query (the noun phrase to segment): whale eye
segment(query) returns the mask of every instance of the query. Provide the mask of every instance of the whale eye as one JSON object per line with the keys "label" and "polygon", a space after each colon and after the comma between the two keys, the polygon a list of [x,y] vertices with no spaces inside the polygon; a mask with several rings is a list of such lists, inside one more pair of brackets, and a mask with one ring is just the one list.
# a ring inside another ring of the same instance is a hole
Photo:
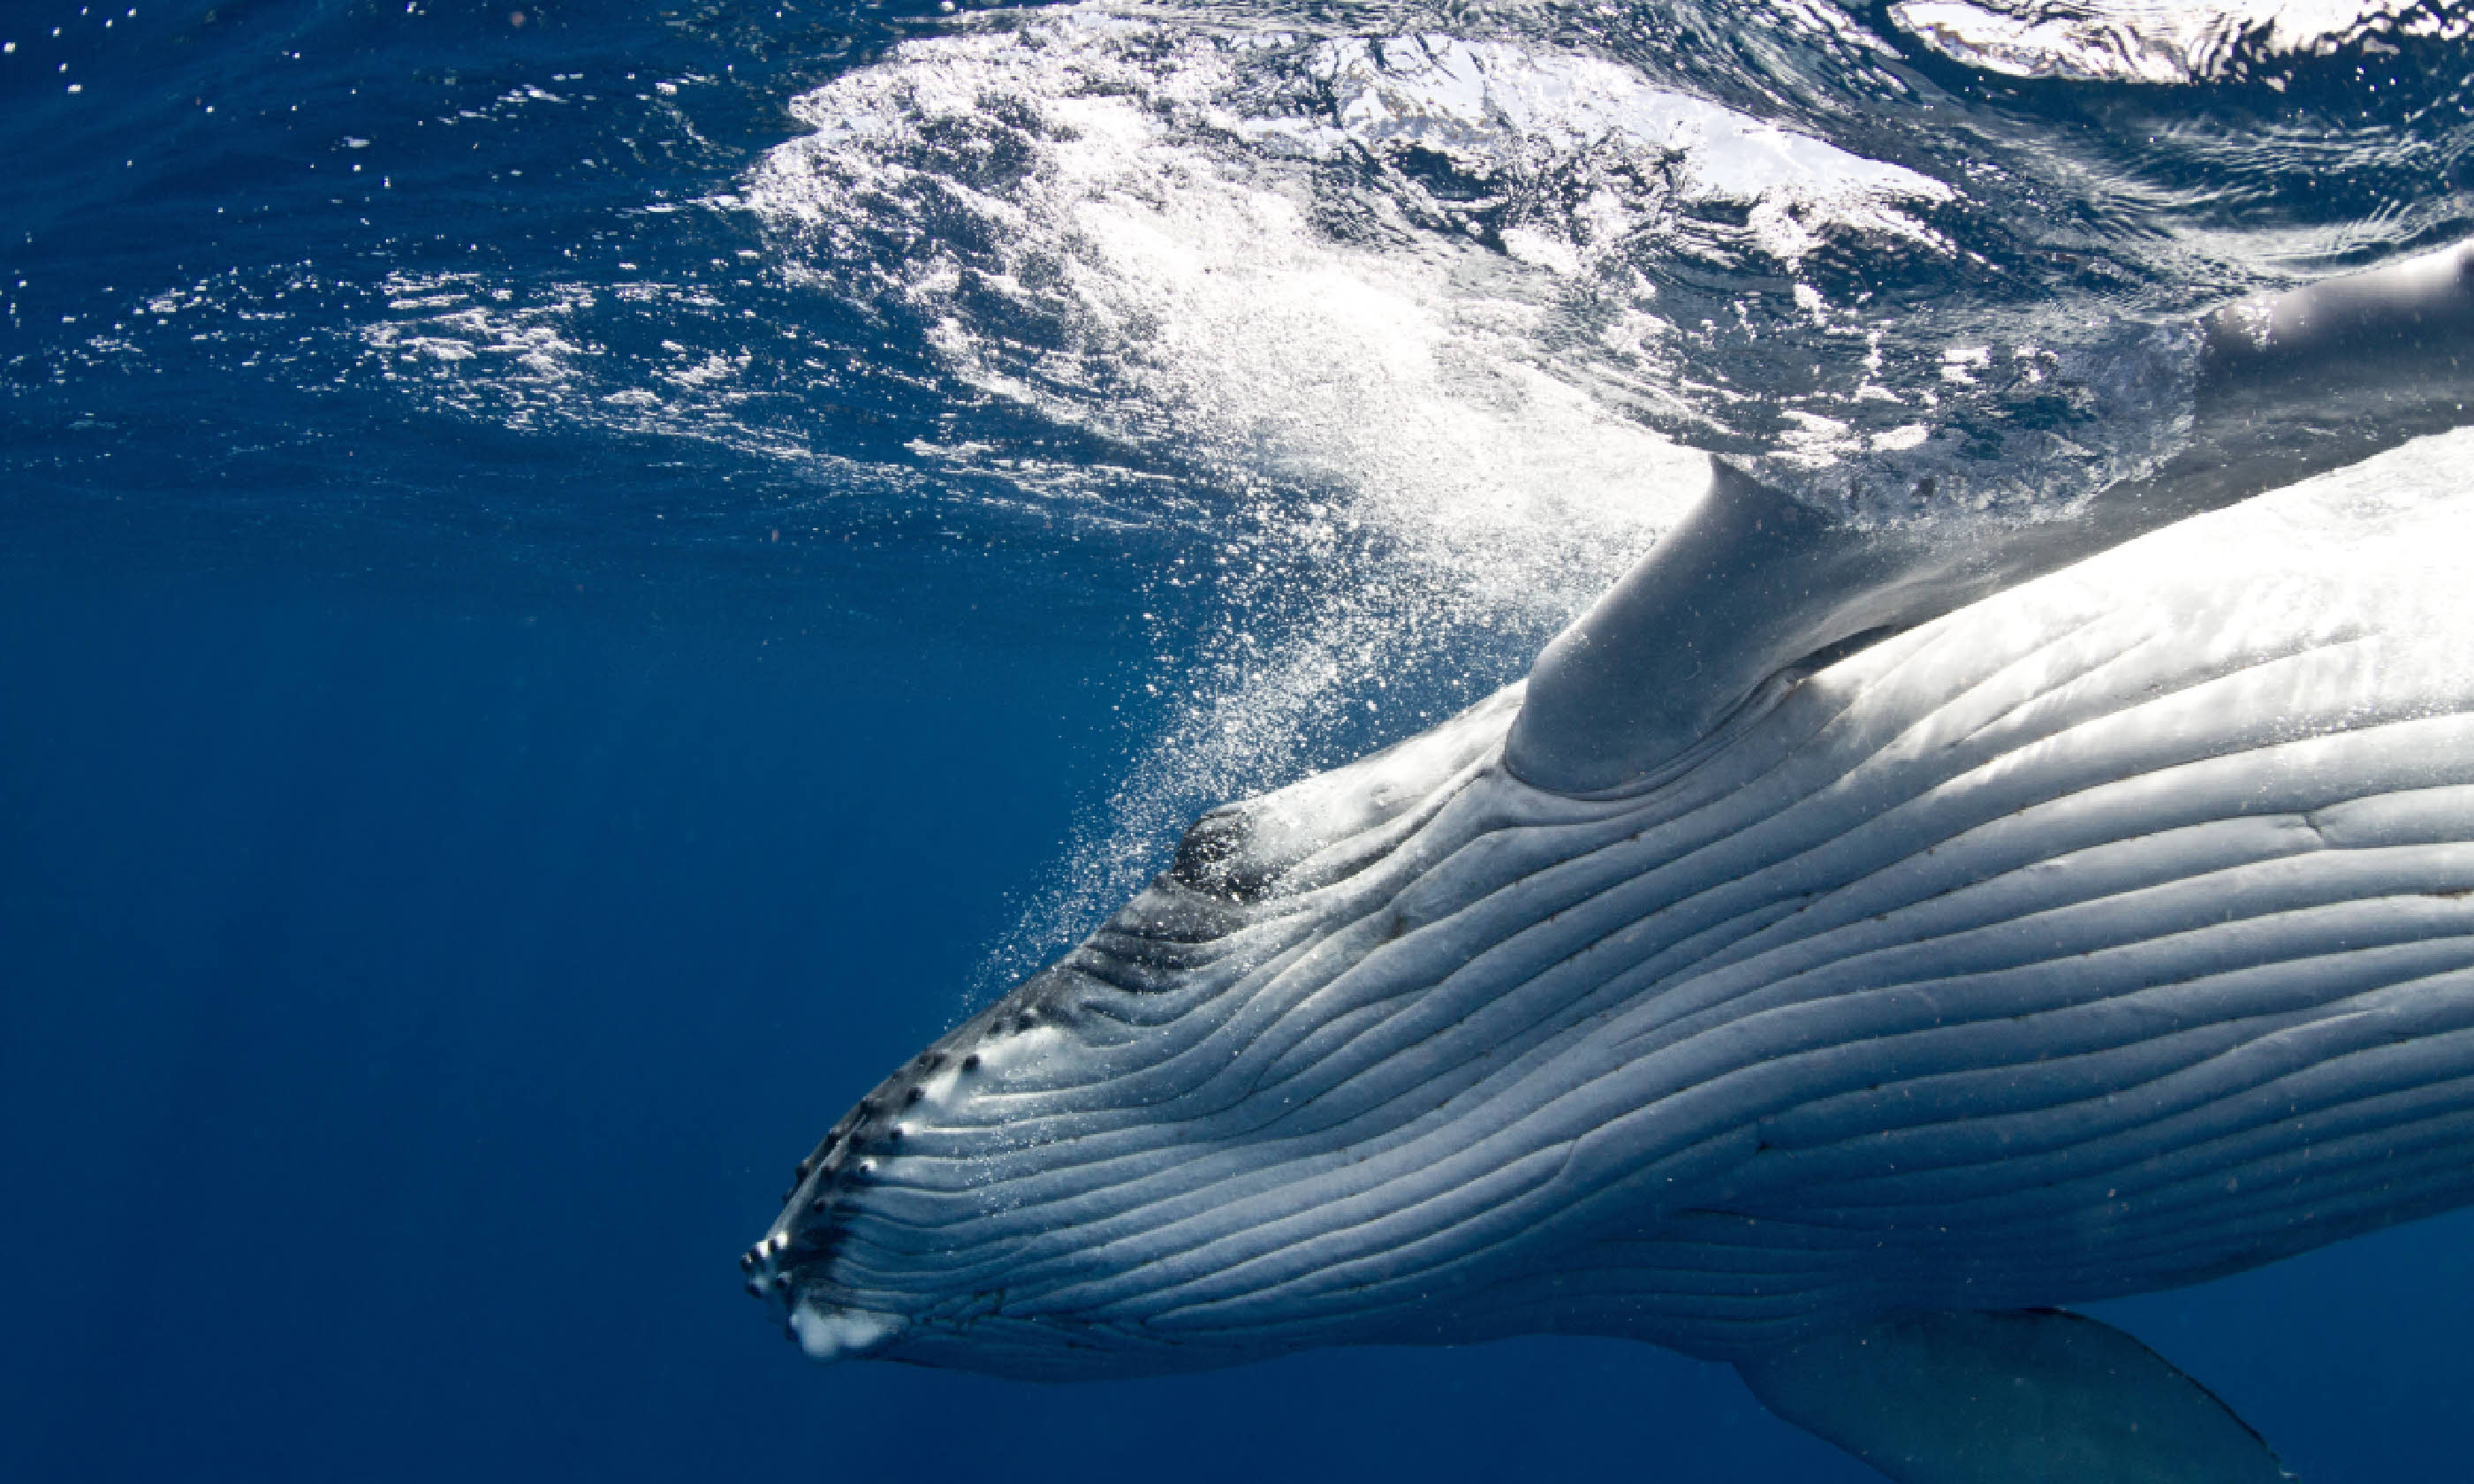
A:
{"label": "whale eye", "polygon": [[906,1106],[914,1105],[921,1101],[924,1096],[924,1089],[914,1086],[908,1090],[903,1100]]}
{"label": "whale eye", "polygon": [[974,1071],[978,1069],[981,1064],[981,1059],[978,1054],[974,1053],[965,1056],[959,1065],[963,1071]]}

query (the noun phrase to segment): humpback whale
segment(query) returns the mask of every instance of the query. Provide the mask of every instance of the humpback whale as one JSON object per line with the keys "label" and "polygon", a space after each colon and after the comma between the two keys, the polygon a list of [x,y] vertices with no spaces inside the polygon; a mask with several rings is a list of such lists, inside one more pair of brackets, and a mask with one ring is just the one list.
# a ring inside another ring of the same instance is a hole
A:
{"label": "humpback whale", "polygon": [[1905,1481],[2285,1478],[2261,1436],[2158,1354],[2066,1305],[2197,1281],[2474,1200],[2474,664],[2460,556],[2474,544],[2474,500],[2248,498],[2461,421],[2474,256],[2460,249],[2227,310],[2201,324],[2182,452],[2068,517],[1965,532],[1856,525],[1813,512],[1721,465],[1700,509],[1543,653],[1529,678],[1383,753],[1202,816],[1158,877],[1080,945],[914,1057],[830,1128],[741,1269],[806,1351],[1056,1379],[1212,1368],[1320,1344],[1463,1342],[1533,1331],[1629,1336],[1734,1365],[1769,1408]]}

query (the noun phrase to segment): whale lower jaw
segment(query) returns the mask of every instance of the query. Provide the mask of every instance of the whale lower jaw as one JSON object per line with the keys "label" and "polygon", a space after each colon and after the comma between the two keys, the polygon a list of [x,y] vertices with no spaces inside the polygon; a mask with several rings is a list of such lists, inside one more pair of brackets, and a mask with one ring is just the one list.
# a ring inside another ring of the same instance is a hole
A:
{"label": "whale lower jaw", "polygon": [[1872,647],[1787,689],[1691,771],[1633,797],[1574,800],[1529,787],[1500,766],[1515,691],[1392,752],[1206,819],[1171,872],[1067,957],[926,1051],[839,1123],[805,1166],[758,1272],[816,1300],[813,1349],[1021,1374],[1124,1374],[1230,1362],[1319,1343],[1460,1340],[1547,1328],[1633,1334],[1710,1356],[1746,1352],[1889,1309],[2062,1304],[2188,1282],[2464,1202],[2474,1186],[2474,663],[2449,553],[2474,548],[2474,516],[2366,534],[2333,518],[2291,532],[2251,510],[2147,539]]}

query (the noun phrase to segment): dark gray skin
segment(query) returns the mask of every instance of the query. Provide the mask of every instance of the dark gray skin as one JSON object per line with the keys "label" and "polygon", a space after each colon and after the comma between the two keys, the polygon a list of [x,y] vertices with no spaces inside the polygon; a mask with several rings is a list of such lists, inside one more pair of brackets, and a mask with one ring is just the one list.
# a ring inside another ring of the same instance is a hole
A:
{"label": "dark gray skin", "polygon": [[1637,786],[1710,734],[1770,677],[1934,617],[2168,524],[2463,423],[2474,394],[2474,243],[2218,311],[2205,320],[2187,449],[2152,477],[2111,487],[2069,518],[2003,526],[1860,528],[1810,509],[1720,461],[1709,492],[1688,517],[1540,656],[1507,746],[1507,766],[1535,786],[1580,797]]}

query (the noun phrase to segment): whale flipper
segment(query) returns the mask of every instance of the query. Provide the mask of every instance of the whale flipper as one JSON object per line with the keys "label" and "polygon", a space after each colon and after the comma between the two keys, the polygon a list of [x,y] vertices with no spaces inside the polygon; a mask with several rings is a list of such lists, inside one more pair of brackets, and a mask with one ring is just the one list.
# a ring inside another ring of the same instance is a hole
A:
{"label": "whale flipper", "polygon": [[1775,1413],[1856,1455],[1902,1484],[2268,1484],[2292,1478],[2261,1438],[2214,1395],[2131,1336],[2099,1322],[2061,1310],[1913,1312],[1739,1362],[1737,1369],[1758,1398]]}
{"label": "whale flipper", "polygon": [[2459,424],[2474,393],[2474,244],[2462,246],[2220,310],[2198,325],[2187,446],[2151,475],[2110,488],[2066,517],[2005,525],[1862,527],[1811,509],[1720,462],[1710,493],[1682,523],[1541,654],[1507,746],[1506,765],[1528,783],[1581,798],[1637,786],[1675,762],[1775,675],[1845,653],[1852,641],[1914,626],[2158,528]]}

